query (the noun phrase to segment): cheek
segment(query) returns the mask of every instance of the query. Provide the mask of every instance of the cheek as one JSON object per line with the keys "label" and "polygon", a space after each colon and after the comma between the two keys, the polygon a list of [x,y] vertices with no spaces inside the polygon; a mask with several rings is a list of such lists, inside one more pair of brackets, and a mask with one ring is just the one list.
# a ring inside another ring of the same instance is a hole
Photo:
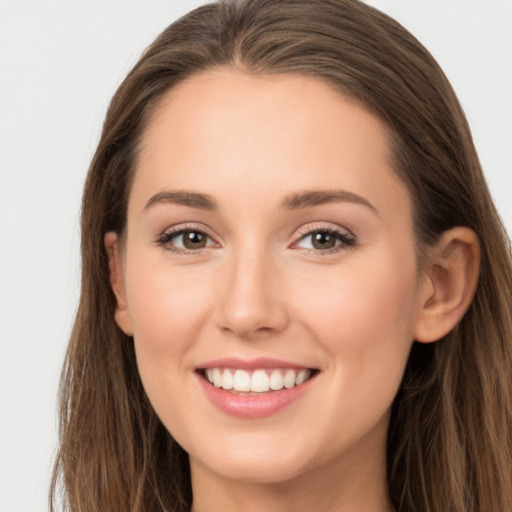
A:
{"label": "cheek", "polygon": [[138,367],[140,375],[150,399],[156,408],[157,404],[164,403],[177,405],[174,394],[168,391],[183,385],[179,380],[186,372],[190,371],[190,349],[198,339],[205,320],[209,316],[215,288],[203,272],[198,284],[198,272],[192,272],[192,266],[181,269],[173,268],[164,261],[152,262],[150,255],[138,257],[134,250],[126,270],[128,303],[134,334],[134,341]]}
{"label": "cheek", "polygon": [[384,375],[388,372],[395,375],[394,380],[400,379],[413,339],[416,308],[416,278],[415,257],[399,258],[381,254],[380,258],[368,258],[367,262],[343,265],[327,273],[311,276],[294,290],[294,295],[300,299],[298,316],[313,335],[324,347],[336,366],[343,362],[344,378],[354,377],[356,381],[365,369],[371,369],[374,375]]}
{"label": "cheek", "polygon": [[204,274],[199,285],[195,280],[198,272],[174,269],[161,261],[152,264],[150,256],[138,258],[133,256],[127,267],[127,292],[129,300],[128,304],[133,327],[136,358],[140,377],[149,399],[157,413],[168,428],[179,426],[173,418],[177,416],[186,418],[190,404],[184,397],[190,392],[191,381],[188,377],[191,370],[190,354],[192,348],[200,336],[200,332],[205,320],[210,314],[210,307],[215,289]]}
{"label": "cheek", "polygon": [[[355,442],[359,437],[385,418],[398,391],[413,340],[416,293],[415,264],[400,265],[391,259],[381,258],[378,264],[368,265],[347,265],[339,268],[329,276],[312,276],[294,291],[295,297],[301,297],[300,310],[296,312],[303,326],[322,348],[327,357],[326,370],[325,393],[322,398],[323,409],[332,413],[323,419],[320,414],[317,419],[323,426],[323,431],[332,435],[333,448],[340,447],[350,439]],[[344,435],[339,434],[342,424]]]}
{"label": "cheek", "polygon": [[129,300],[128,305],[133,325],[134,333],[144,339],[144,343],[152,344],[156,350],[160,344],[164,348],[168,349],[170,344],[178,348],[177,341],[194,337],[201,324],[200,319],[207,314],[208,304],[212,302],[214,288],[208,282],[207,275],[174,268],[161,263],[151,265],[151,261],[138,261],[133,257],[131,268],[127,267],[127,293]]}

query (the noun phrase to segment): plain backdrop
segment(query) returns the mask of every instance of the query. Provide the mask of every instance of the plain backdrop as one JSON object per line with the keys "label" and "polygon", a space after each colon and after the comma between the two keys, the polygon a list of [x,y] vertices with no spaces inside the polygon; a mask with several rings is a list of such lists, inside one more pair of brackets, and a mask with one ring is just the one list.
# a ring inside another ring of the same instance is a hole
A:
{"label": "plain backdrop", "polygon": [[[142,51],[161,30],[180,15],[204,2],[197,0],[84,1],[0,0],[0,395],[0,512],[33,512],[47,510],[47,488],[56,440],[56,394],[59,373],[77,302],[79,283],[79,208],[82,185],[110,97]],[[451,81],[468,116],[491,190],[508,229],[512,232],[512,124],[512,0],[368,0],[373,5],[392,15],[416,35],[438,60]]]}

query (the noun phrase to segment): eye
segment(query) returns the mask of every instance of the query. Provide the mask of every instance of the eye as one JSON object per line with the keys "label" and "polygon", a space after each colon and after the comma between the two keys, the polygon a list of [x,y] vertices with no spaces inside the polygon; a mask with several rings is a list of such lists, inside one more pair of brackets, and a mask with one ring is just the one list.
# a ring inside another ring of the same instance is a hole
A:
{"label": "eye", "polygon": [[351,234],[342,232],[332,228],[327,229],[323,228],[319,229],[310,230],[303,235],[294,245],[303,249],[323,253],[331,253],[351,247],[355,246],[355,237]]}
{"label": "eye", "polygon": [[157,241],[158,245],[162,246],[168,250],[180,253],[186,253],[198,251],[215,245],[215,243],[209,235],[202,230],[195,228],[183,228],[181,229],[172,229],[161,235]]}

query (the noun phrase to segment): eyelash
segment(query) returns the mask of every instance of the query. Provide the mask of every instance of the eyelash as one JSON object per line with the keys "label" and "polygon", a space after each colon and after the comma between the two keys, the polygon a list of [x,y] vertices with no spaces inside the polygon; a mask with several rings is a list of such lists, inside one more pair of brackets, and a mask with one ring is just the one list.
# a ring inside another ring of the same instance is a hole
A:
{"label": "eyelash", "polygon": [[299,239],[291,245],[296,245],[300,242],[317,233],[321,233],[330,235],[334,237],[336,245],[329,249],[303,249],[307,255],[312,254],[328,255],[353,248],[356,244],[356,237],[351,233],[347,231],[342,231],[332,227],[323,226],[307,227],[299,233],[301,234]]}
{"label": "eyelash", "polygon": [[[292,247],[296,246],[301,242],[317,233],[322,233],[334,236],[336,245],[328,249],[312,249],[302,248],[305,254],[328,255],[352,248],[356,245],[356,238],[351,232],[343,232],[332,227],[320,226],[316,226],[313,228],[308,228],[300,231],[300,237],[297,241],[293,242]],[[172,240],[187,233],[197,233],[216,243],[212,236],[210,236],[206,230],[195,225],[186,225],[188,226],[173,227],[161,234],[156,241],[157,245],[170,252],[182,255],[195,255],[204,249],[210,248],[212,246],[207,246],[195,249],[182,249],[172,244]]]}
{"label": "eyelash", "polygon": [[186,226],[172,227],[160,235],[157,240],[157,245],[162,247],[166,250],[170,252],[182,255],[194,255],[203,249],[210,248],[208,247],[204,247],[196,249],[183,249],[175,246],[172,242],[172,240],[187,233],[197,233],[206,237],[210,240],[213,240],[206,230],[195,225],[188,225]]}

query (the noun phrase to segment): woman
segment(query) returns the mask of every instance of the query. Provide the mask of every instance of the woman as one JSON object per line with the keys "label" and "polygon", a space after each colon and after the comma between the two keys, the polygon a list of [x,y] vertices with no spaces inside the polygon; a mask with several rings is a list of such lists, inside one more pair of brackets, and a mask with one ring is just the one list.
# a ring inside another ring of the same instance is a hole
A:
{"label": "woman", "polygon": [[169,27],[148,49],[114,95],[85,187],[82,218],[82,295],[62,380],[61,446],[54,473],[53,497],[61,481],[69,510],[243,510],[506,511],[512,506],[511,262],[508,241],[487,190],[464,115],[443,73],[423,47],[395,21],[356,0],[225,1],[197,9]]}

